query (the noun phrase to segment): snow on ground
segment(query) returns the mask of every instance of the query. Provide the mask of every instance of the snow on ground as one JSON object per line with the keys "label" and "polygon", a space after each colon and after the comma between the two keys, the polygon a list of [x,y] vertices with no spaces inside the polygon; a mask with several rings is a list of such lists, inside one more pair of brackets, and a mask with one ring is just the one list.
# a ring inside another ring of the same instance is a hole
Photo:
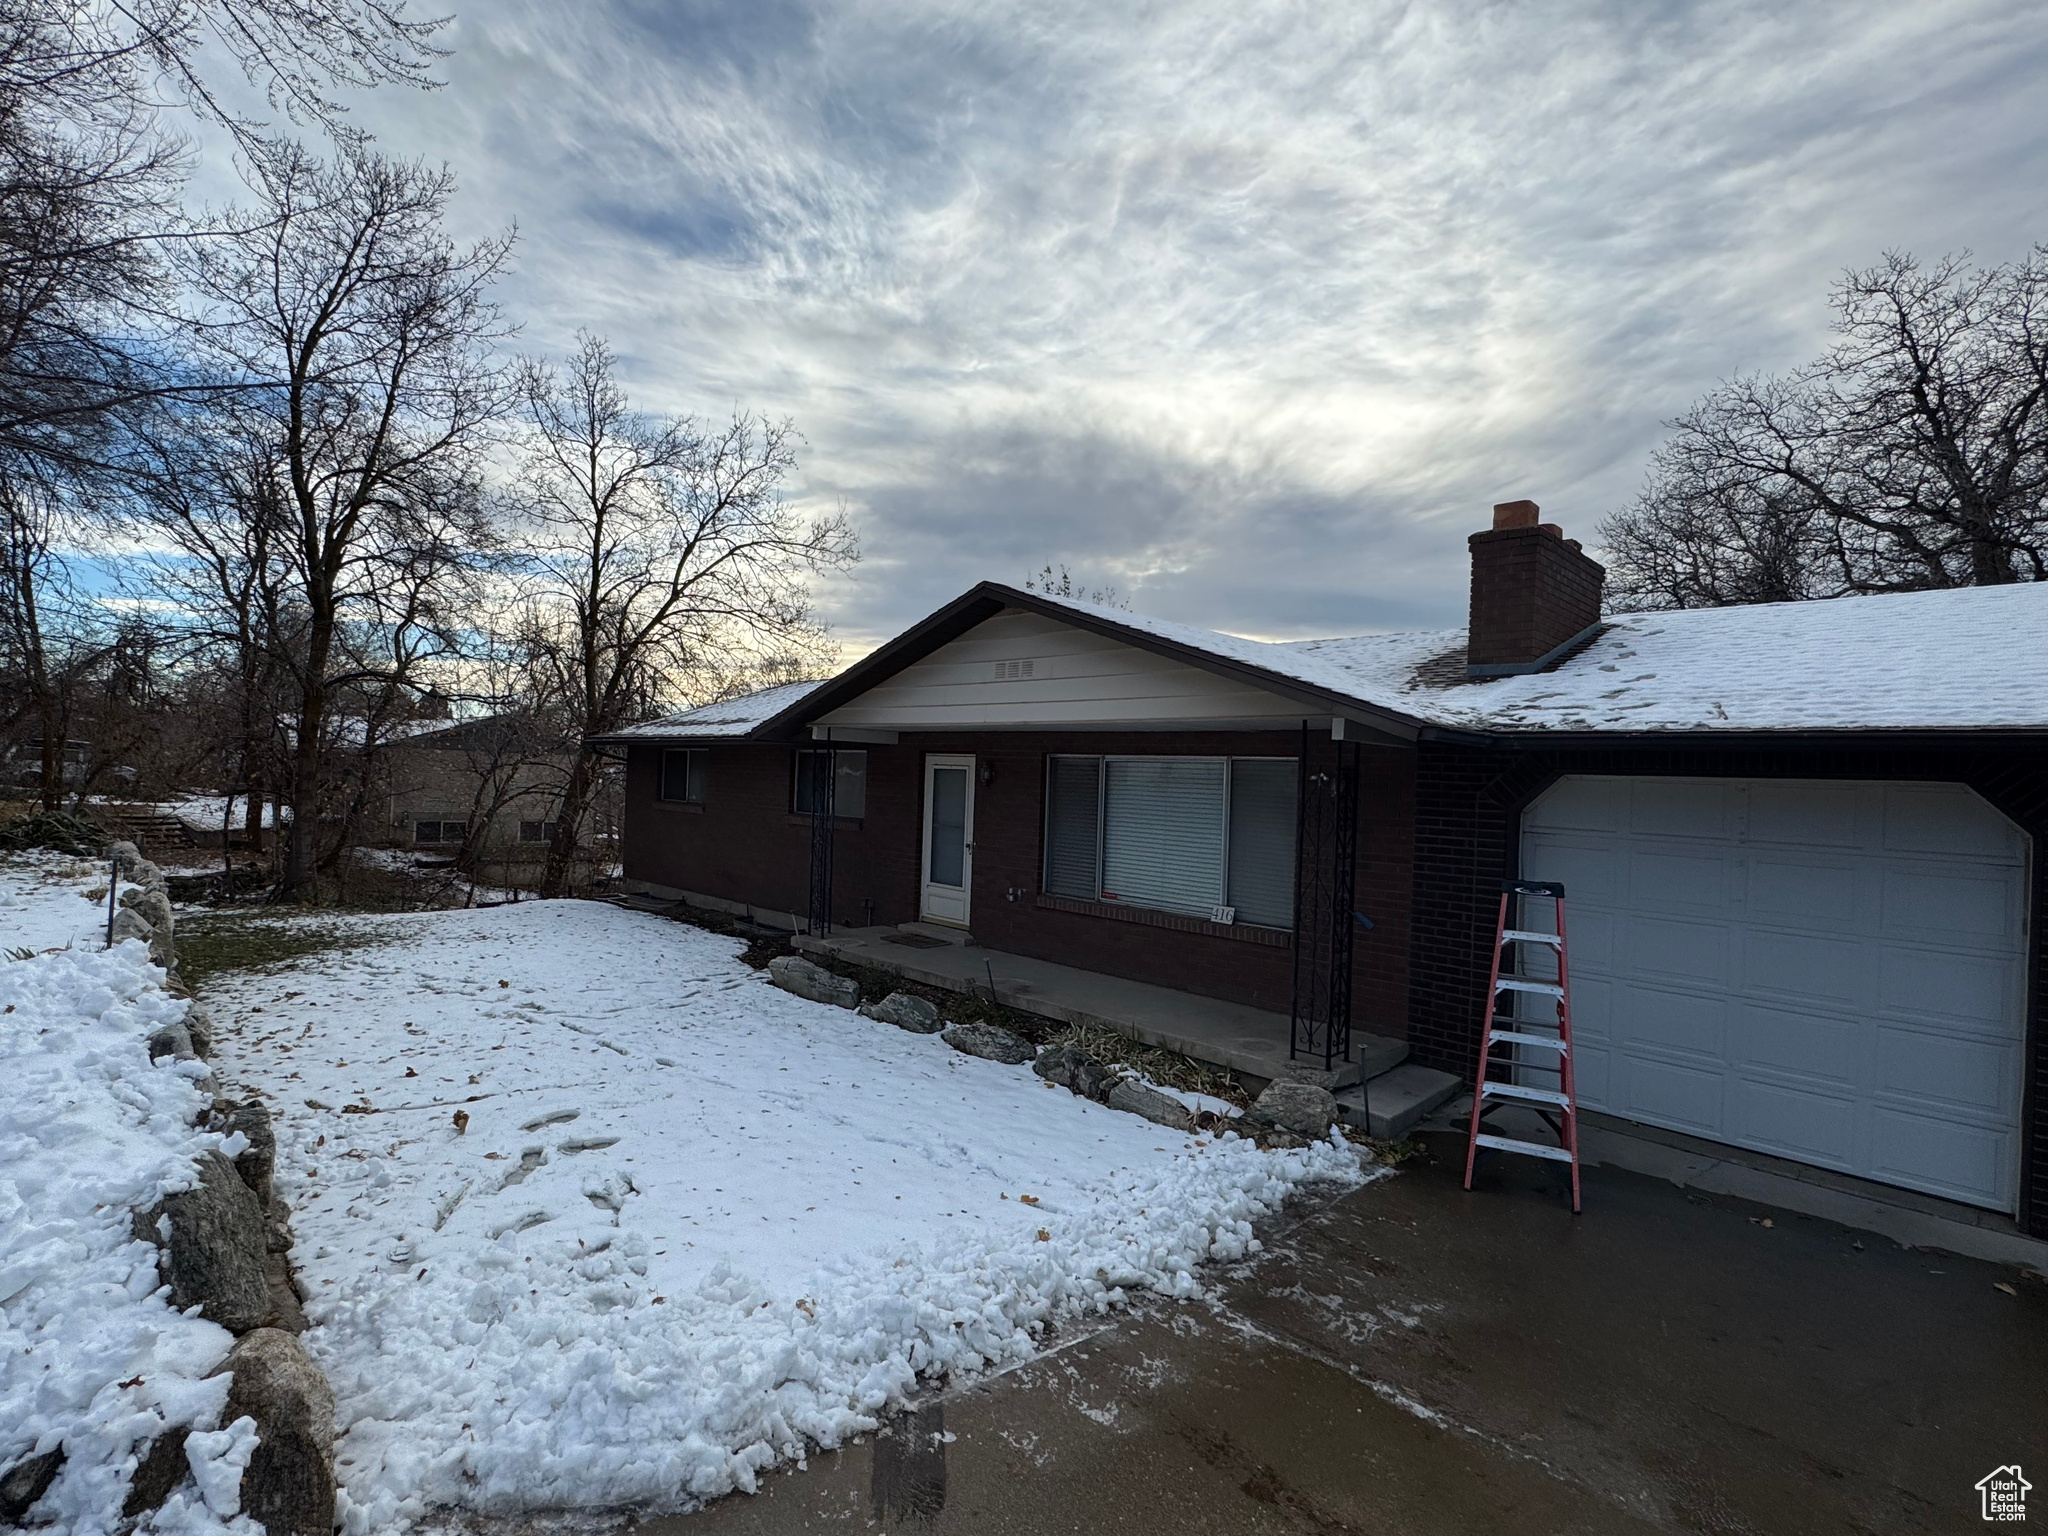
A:
{"label": "snow on ground", "polygon": [[783,994],[738,961],[736,941],[599,903],[531,902],[501,908],[373,919],[381,942],[304,959],[208,993],[222,1032],[216,1065],[268,1094],[279,1117],[279,1188],[295,1207],[296,1260],[310,1294],[308,1346],[328,1371],[339,1400],[348,1531],[389,1531],[445,1505],[492,1511],[632,1503],[672,1507],[753,1484],[762,1467],[865,1430],[925,1377],[1019,1359],[1060,1315],[1110,1306],[1132,1289],[1194,1295],[1199,1264],[1255,1249],[1250,1223],[1305,1180],[1361,1177],[1347,1147],[1263,1153],[1246,1140],[1181,1137],[922,1036]]}
{"label": "snow on ground", "polygon": [[[139,1453],[168,1425],[212,1430],[225,1400],[228,1378],[204,1379],[233,1342],[225,1329],[172,1309],[158,1280],[155,1247],[132,1237],[129,1212],[196,1183],[193,1158],[210,1147],[237,1153],[245,1143],[192,1128],[207,1098],[192,1082],[198,1063],[151,1062],[145,1041],[155,1026],[182,1018],[188,1004],[162,991],[163,976],[139,941],[101,949],[103,910],[79,900],[86,881],[105,874],[90,863],[44,854],[0,858],[0,949],[54,950],[0,962],[0,1055],[9,1083],[0,1101],[0,1469],[62,1445],[67,1459],[34,1517],[80,1536],[126,1528],[119,1514]],[[187,1453],[214,1503],[188,1485],[143,1529],[161,1532],[258,1532],[246,1518],[233,1517],[250,1442],[246,1427],[192,1435]]]}
{"label": "snow on ground", "polygon": [[77,944],[103,943],[106,931],[108,866],[105,862],[40,851],[0,855],[0,952],[12,953],[24,948],[39,951]]}

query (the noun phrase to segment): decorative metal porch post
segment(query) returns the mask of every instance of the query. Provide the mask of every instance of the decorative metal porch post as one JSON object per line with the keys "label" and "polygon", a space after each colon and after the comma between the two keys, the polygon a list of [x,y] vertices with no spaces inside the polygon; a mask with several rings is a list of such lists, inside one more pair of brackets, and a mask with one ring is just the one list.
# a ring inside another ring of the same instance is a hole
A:
{"label": "decorative metal porch post", "polygon": [[836,797],[836,747],[828,744],[812,753],[812,790],[809,892],[806,932],[814,936],[829,936],[831,928],[834,868],[834,816]]}
{"label": "decorative metal porch post", "polygon": [[1312,767],[1310,726],[1303,722],[1298,763],[1297,828],[1295,852],[1293,979],[1289,1058],[1327,1070],[1351,1058],[1351,1000],[1360,746],[1355,742],[1334,740],[1328,767]]}

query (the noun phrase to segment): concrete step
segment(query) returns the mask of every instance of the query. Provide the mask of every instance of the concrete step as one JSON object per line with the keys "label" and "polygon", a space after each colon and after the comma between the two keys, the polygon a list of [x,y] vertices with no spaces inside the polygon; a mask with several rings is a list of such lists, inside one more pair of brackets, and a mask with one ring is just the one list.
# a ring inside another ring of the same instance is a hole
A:
{"label": "concrete step", "polygon": [[1358,1084],[1335,1094],[1345,1122],[1380,1140],[1398,1140],[1411,1132],[1434,1110],[1458,1095],[1464,1084],[1457,1075],[1405,1061]]}

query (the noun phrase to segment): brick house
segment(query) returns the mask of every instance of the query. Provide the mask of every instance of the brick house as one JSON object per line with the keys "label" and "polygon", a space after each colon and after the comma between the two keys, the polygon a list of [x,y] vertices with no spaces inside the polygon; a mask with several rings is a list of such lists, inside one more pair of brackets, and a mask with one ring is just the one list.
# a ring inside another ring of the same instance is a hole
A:
{"label": "brick house", "polygon": [[1559,879],[1570,890],[1580,1103],[1592,1111],[1996,1212],[2048,1237],[2048,1054],[2042,1031],[2048,818],[2048,583],[1757,607],[1601,616],[1602,567],[1520,501],[1472,538],[1471,620],[1465,630],[1268,644],[985,583],[828,682],[785,687],[626,730],[597,743],[625,757],[624,875],[633,888],[815,931],[970,933],[975,946],[1244,1006],[1302,1055],[1366,1059],[1377,1041],[1444,1073],[1471,1074],[1501,880]]}

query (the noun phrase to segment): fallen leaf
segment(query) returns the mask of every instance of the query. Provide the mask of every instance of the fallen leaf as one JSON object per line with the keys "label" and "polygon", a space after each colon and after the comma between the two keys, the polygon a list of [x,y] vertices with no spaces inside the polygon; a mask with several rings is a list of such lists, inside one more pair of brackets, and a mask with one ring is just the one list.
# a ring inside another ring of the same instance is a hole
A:
{"label": "fallen leaf", "polygon": [[509,988],[509,981],[501,978],[498,982],[498,986],[501,988]]}
{"label": "fallen leaf", "polygon": [[1769,1218],[1764,1218],[1760,1224],[1766,1228],[1772,1228],[1774,1224],[1773,1220]]}
{"label": "fallen leaf", "polygon": [[651,1301],[656,1305],[665,1304],[665,1297],[661,1296],[654,1296]]}
{"label": "fallen leaf", "polygon": [[1994,1288],[2008,1295],[2017,1297],[2018,1293],[2015,1287],[2008,1283],[2002,1282],[1994,1282]]}
{"label": "fallen leaf", "polygon": [[497,1152],[485,1154],[486,1160],[503,1160],[504,1154]]}
{"label": "fallen leaf", "polygon": [[1039,1197],[1032,1195],[1020,1195],[1019,1199],[1023,1203],[1031,1205],[1035,1205],[1039,1204]]}
{"label": "fallen leaf", "polygon": [[144,1380],[143,1376],[138,1374],[137,1376],[118,1383],[119,1387],[124,1389],[133,1388],[142,1384]]}
{"label": "fallen leaf", "polygon": [[816,1313],[814,1305],[807,1298],[799,1298],[795,1306],[815,1321]]}
{"label": "fallen leaf", "polygon": [[1041,1228],[1037,1230],[1036,1239],[1038,1241],[1045,1242],[1050,1240],[1050,1234],[1047,1229]]}
{"label": "fallen leaf", "polygon": [[419,1075],[415,1069],[408,1067],[403,1075],[407,1078],[415,1078]]}
{"label": "fallen leaf", "polygon": [[454,1112],[453,1123],[458,1135],[465,1134],[470,1117],[467,1111],[458,1109]]}

